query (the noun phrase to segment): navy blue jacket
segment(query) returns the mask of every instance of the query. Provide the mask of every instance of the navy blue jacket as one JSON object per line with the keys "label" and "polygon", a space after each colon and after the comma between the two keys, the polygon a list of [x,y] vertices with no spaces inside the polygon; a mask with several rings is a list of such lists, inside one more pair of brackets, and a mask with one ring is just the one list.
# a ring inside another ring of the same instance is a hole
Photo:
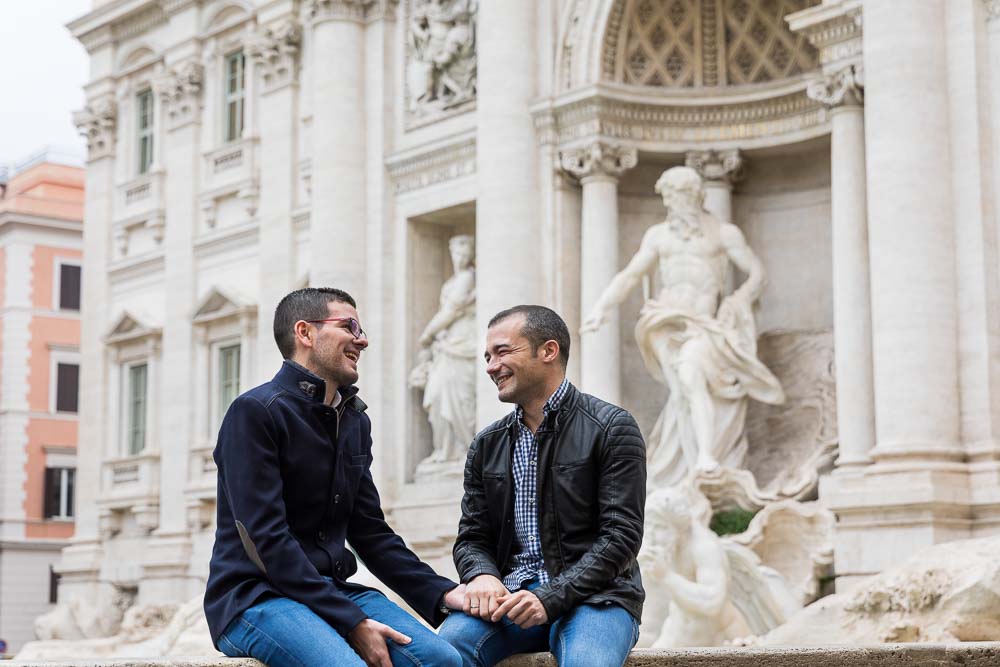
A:
{"label": "navy blue jacket", "polygon": [[240,395],[228,409],[220,430],[214,458],[218,468],[217,529],[205,599],[205,612],[215,645],[230,622],[263,598],[283,596],[304,604],[344,636],[368,616],[342,592],[360,587],[345,581],[358,570],[355,555],[344,545],[346,540],[371,572],[398,594],[429,623],[436,626],[445,618],[440,608],[444,593],[458,584],[436,574],[413,553],[386,523],[370,470],[372,459],[371,424],[355,386],[341,388],[342,403],[335,409],[324,404],[325,382],[300,366],[287,360],[273,380]]}

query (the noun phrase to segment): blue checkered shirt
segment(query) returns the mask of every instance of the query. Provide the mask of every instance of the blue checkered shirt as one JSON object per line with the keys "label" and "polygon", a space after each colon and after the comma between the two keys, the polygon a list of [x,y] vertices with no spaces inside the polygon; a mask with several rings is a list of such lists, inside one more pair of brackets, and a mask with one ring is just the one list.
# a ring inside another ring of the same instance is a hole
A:
{"label": "blue checkered shirt", "polygon": [[[502,581],[509,591],[518,590],[524,582],[536,577],[540,584],[548,583],[549,577],[545,569],[541,548],[537,504],[537,464],[538,444],[535,435],[523,423],[523,410],[519,405],[515,411],[518,435],[513,454],[514,504],[514,528],[521,550],[513,559],[514,568]],[[569,387],[569,382],[565,378],[543,406],[543,420],[547,414],[558,408]]]}

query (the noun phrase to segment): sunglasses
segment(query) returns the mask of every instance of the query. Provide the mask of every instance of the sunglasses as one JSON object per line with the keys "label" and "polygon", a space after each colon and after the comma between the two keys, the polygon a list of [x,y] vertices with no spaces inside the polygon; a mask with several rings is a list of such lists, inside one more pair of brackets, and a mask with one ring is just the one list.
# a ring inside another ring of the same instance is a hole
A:
{"label": "sunglasses", "polygon": [[348,324],[347,330],[353,335],[355,339],[363,339],[367,340],[367,336],[360,324],[357,320],[351,317],[341,317],[337,318],[331,318],[312,320],[305,320],[306,322],[315,324],[329,322],[347,322]]}

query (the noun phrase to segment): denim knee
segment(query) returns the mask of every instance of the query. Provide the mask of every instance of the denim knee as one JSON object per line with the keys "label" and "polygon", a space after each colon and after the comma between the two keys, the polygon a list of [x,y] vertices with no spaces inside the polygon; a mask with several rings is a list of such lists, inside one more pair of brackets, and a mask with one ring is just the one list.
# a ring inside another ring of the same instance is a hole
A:
{"label": "denim knee", "polygon": [[443,639],[440,639],[429,644],[424,652],[426,656],[428,667],[462,667],[463,660],[458,650],[448,642]]}

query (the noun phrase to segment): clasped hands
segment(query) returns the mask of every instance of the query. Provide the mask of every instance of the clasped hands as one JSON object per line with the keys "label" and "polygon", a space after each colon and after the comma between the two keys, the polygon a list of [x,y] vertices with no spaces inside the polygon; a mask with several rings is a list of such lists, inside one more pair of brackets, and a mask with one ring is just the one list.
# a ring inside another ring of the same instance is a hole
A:
{"label": "clasped hands", "polygon": [[511,594],[498,578],[484,574],[476,577],[469,582],[466,589],[463,610],[467,615],[478,617],[487,622],[497,622],[505,616],[522,629],[527,629],[548,622],[547,612],[538,597],[530,591],[524,589]]}

